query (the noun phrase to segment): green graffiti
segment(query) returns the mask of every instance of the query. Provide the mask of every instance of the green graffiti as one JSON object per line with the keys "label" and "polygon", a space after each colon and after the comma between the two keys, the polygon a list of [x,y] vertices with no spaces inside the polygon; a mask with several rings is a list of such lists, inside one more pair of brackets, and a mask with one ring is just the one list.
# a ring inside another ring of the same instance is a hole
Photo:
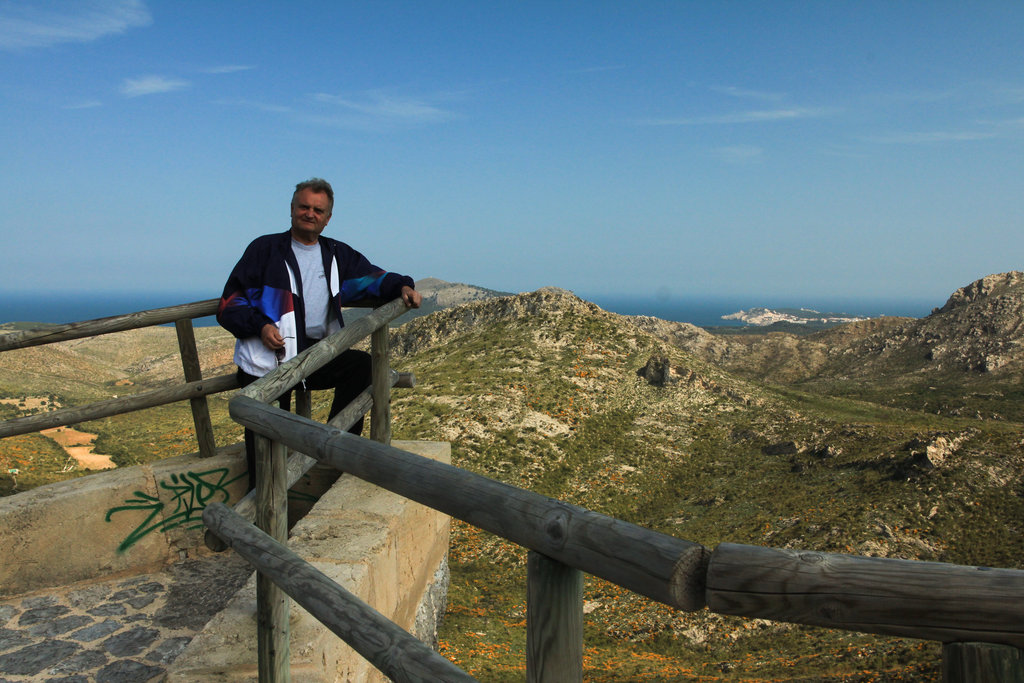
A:
{"label": "green graffiti", "polygon": [[185,530],[202,528],[203,524],[201,517],[203,509],[211,502],[227,502],[231,499],[227,487],[247,474],[241,474],[232,479],[227,479],[229,471],[226,467],[202,472],[186,472],[182,474],[171,474],[170,479],[159,482],[159,488],[171,492],[169,500],[165,502],[159,498],[140,491],[134,491],[134,497],[125,500],[125,505],[112,508],[106,513],[105,520],[109,523],[114,514],[125,511],[150,511],[148,515],[118,547],[118,552],[124,552],[145,536],[155,531],[165,532],[182,526]]}

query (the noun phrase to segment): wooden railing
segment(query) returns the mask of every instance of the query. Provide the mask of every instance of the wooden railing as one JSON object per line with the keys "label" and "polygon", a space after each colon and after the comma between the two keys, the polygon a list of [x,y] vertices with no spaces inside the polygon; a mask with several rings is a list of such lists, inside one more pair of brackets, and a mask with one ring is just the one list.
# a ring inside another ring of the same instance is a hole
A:
{"label": "wooden railing", "polygon": [[258,568],[260,682],[288,681],[287,597],[291,596],[384,673],[396,681],[473,680],[459,670],[287,550],[284,525],[285,453],[287,448],[528,548],[526,669],[528,681],[582,681],[582,572],[590,573],[675,608],[690,611],[707,607],[719,613],[944,642],[944,676],[947,681],[1022,680],[1024,669],[1024,571],[723,544],[713,550],[391,447],[378,429],[372,441],[269,405],[277,396],[368,333],[374,335],[374,409],[382,417],[388,383],[375,380],[385,376],[387,322],[403,311],[396,299],[244,389],[229,402],[232,418],[261,435],[261,456],[257,465],[257,529],[223,505],[209,505],[203,517],[211,532]]}
{"label": "wooden railing", "polygon": [[[390,387],[412,381],[389,368],[388,324],[406,310],[399,299],[381,306],[242,390],[229,404],[233,419],[257,433],[256,493],[232,509],[213,503],[204,512],[210,546],[232,547],[257,567],[260,682],[288,681],[288,594],[384,673],[396,681],[474,680],[289,551],[286,546],[287,488],[315,463],[322,462],[529,548],[527,579],[527,677],[530,682],[582,680],[582,572],[593,574],[677,609],[692,611],[707,607],[719,613],[944,642],[943,675],[946,681],[1024,681],[1024,571],[723,544],[713,550],[390,447]],[[174,322],[187,383],[181,385],[0,423],[0,438],[189,399],[202,453],[211,455],[214,443],[204,396],[236,387],[233,375],[202,380],[191,320],[215,313],[216,299],[184,305],[0,336],[0,351]],[[309,392],[298,392],[295,415],[269,403],[367,335],[371,338],[373,385],[326,425],[309,420]],[[371,415],[371,441],[344,431],[369,410]]]}
{"label": "wooden railing", "polygon": [[[960,662],[981,656],[992,660],[1019,661],[1024,641],[1024,571],[722,544],[712,552],[697,544],[659,533],[342,432],[240,395],[232,401],[232,415],[241,423],[336,468],[529,548],[527,623],[527,669],[529,681],[581,681],[582,603],[580,570],[590,573],[676,608],[690,611],[706,607],[718,613],[947,642],[946,659]],[[227,541],[247,558],[281,558],[247,534],[233,537]],[[203,517],[215,533],[228,535],[229,513],[221,506],[211,506]],[[394,632],[382,632],[370,642],[397,642]],[[328,598],[306,593],[311,587],[303,586],[296,595],[311,601]],[[967,643],[992,643],[1008,647],[972,647]],[[386,670],[395,680],[424,680],[413,677],[402,678]],[[946,680],[980,680],[973,674],[966,679],[950,676]]]}
{"label": "wooden railing", "polygon": [[135,411],[184,400],[190,401],[199,454],[203,457],[213,456],[216,446],[206,396],[237,388],[238,384],[234,373],[204,380],[201,373],[192,320],[216,314],[218,299],[197,302],[92,320],[51,326],[43,329],[11,332],[0,336],[0,352],[101,335],[174,322],[186,383],[159,389],[0,422],[0,438],[22,434]]}

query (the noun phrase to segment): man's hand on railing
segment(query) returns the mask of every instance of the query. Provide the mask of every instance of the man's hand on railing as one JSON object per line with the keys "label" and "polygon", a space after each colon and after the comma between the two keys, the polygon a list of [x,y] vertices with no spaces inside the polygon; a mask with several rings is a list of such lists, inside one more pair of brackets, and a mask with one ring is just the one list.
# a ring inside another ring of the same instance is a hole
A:
{"label": "man's hand on railing", "polygon": [[401,296],[407,307],[416,308],[420,307],[422,300],[421,294],[409,286],[403,286],[401,292]]}

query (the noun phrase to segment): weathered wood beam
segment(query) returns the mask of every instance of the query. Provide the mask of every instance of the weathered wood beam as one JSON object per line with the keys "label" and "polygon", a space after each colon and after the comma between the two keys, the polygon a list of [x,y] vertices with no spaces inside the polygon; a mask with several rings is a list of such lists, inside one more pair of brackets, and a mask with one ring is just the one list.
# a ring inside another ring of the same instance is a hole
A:
{"label": "weathered wood beam", "polygon": [[370,418],[370,438],[381,443],[390,445],[391,440],[390,390],[393,383],[390,379],[391,370],[389,363],[390,354],[389,349],[390,335],[388,326],[384,325],[374,330],[371,336],[371,359],[372,363],[371,378],[371,386],[373,393],[373,399]]}
{"label": "weathered wood beam", "polygon": [[[210,299],[200,301],[101,318],[49,326],[32,330],[21,330],[0,334],[0,352],[15,349],[48,344],[58,342],[171,323],[181,319],[192,319],[211,316],[217,313],[219,299]],[[345,307],[358,308],[375,307],[385,302],[372,298],[348,303]]]}
{"label": "weathered wood beam", "polygon": [[777,549],[726,543],[719,545],[711,555],[707,578],[707,607],[722,614],[752,617],[840,629],[947,642],[972,641],[1024,646],[1024,571],[906,560],[852,556],[819,552]]}
{"label": "weathered wood beam", "polygon": [[527,632],[526,677],[528,683],[569,683],[582,681],[583,673],[583,577],[582,572],[534,551],[529,551],[527,563]]}
{"label": "weathered wood beam", "polygon": [[269,373],[241,390],[241,394],[263,403],[272,402],[307,377],[364,338],[369,336],[377,329],[406,312],[408,308],[399,297],[374,310],[368,315],[348,324],[339,331],[307,349]]}
{"label": "weathered wood beam", "polygon": [[41,329],[17,331],[0,335],[0,352],[8,350],[28,347],[106,334],[145,327],[172,323],[180,319],[190,319],[209,316],[217,313],[218,299],[211,299],[197,302],[90,320],[51,326]]}
{"label": "weathered wood beam", "polygon": [[985,643],[958,643],[944,643],[942,653],[942,683],[1024,683],[1024,650],[1010,646]]}
{"label": "weathered wood beam", "polygon": [[[273,578],[260,571],[256,580],[257,595],[258,651],[258,663],[259,679],[262,683],[288,683],[290,676],[289,666],[290,658],[289,598]],[[256,484],[256,527],[279,543],[287,542],[287,505],[286,468],[287,450],[284,444],[279,443],[257,434],[255,438]]]}
{"label": "weathered wood beam", "polygon": [[[345,431],[350,428],[369,411],[373,401],[371,388],[367,388],[326,424]],[[287,460],[287,489],[293,486],[319,461],[302,453],[292,451]],[[256,492],[253,488],[232,509],[247,521],[251,522],[255,519],[256,503]],[[220,552],[228,548],[213,534],[207,529],[204,539],[205,545],[213,551]],[[296,413],[301,416],[309,417],[308,406],[303,407],[297,400]],[[398,379],[401,375],[392,372],[392,379]]]}
{"label": "weathered wood beam", "polygon": [[[186,318],[175,321],[176,332],[184,375],[186,382],[202,381],[201,367],[194,332],[192,321]],[[205,396],[190,398],[190,404],[199,452],[201,457],[212,457],[216,451],[216,445],[208,405]]]}
{"label": "weathered wood beam", "polygon": [[208,527],[264,575],[271,579],[298,603],[389,678],[400,683],[417,683],[431,681],[471,682],[476,680],[393,623],[367,604],[313,567],[284,545],[274,540],[222,504],[213,502],[204,509],[203,518]]}
{"label": "weathered wood beam", "polygon": [[87,405],[64,408],[40,414],[16,418],[0,423],[0,438],[33,432],[54,427],[69,425],[85,421],[102,418],[230,390],[238,387],[236,375],[230,374],[212,378],[96,402]]}
{"label": "weathered wood beam", "polygon": [[608,580],[656,600],[686,610],[703,608],[707,550],[701,546],[483,477],[449,465],[418,456],[311,421],[239,394],[230,403],[231,416],[238,422],[336,468],[503,537],[573,567]]}

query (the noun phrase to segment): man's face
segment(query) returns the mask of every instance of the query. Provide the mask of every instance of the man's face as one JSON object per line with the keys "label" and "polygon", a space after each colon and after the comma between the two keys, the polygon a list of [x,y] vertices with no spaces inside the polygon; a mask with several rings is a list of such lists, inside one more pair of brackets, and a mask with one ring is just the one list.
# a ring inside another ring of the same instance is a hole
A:
{"label": "man's face", "polygon": [[328,196],[324,193],[317,193],[307,187],[295,194],[291,206],[291,234],[298,241],[305,244],[314,244],[330,220],[331,214]]}

